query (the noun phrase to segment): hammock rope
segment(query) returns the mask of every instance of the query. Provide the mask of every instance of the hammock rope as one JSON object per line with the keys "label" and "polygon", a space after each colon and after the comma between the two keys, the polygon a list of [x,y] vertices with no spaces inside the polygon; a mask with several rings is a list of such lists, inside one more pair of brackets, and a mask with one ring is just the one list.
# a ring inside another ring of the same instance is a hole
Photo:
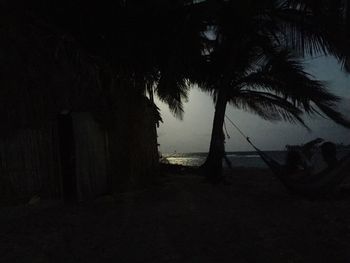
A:
{"label": "hammock rope", "polygon": [[326,193],[335,188],[346,176],[350,167],[350,153],[338,161],[338,165],[330,170],[326,170],[317,174],[306,177],[311,180],[304,181],[296,179],[291,178],[288,176],[288,173],[280,163],[272,158],[267,154],[259,149],[251,142],[249,137],[230,119],[225,115],[227,119],[238,131],[258,153],[262,159],[268,166],[272,171],[291,192],[307,195]]}
{"label": "hammock rope", "polygon": [[225,114],[226,119],[235,127],[241,136],[245,138],[250,145],[254,148],[263,160],[270,168],[272,170],[277,173],[279,173],[282,165],[272,158],[267,154],[261,150],[251,142],[250,137],[245,134],[229,117]]}
{"label": "hammock rope", "polygon": [[225,114],[226,119],[235,127],[242,137],[244,137],[251,146],[255,149],[259,151],[262,151],[259,149],[251,142],[250,137],[247,136],[233,121]]}

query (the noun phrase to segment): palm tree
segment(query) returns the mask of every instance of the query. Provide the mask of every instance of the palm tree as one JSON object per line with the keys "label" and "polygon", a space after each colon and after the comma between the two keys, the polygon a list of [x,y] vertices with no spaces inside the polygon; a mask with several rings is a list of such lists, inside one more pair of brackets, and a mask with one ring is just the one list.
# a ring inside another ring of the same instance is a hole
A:
{"label": "palm tree", "polygon": [[[340,34],[333,33],[334,26],[331,22],[330,15],[326,21],[321,21],[320,16],[324,11],[316,11],[301,3],[305,1],[222,1],[216,10],[218,10],[212,28],[215,39],[211,41],[211,49],[208,55],[209,64],[206,78],[201,85],[206,89],[213,90],[216,101],[215,112],[209,154],[202,168],[207,177],[221,177],[222,160],[224,153],[224,136],[222,131],[227,103],[243,109],[250,110],[266,119],[272,120],[281,119],[303,123],[300,116],[304,112],[313,114],[321,112],[333,120],[345,126],[350,127],[349,123],[334,108],[334,103],[339,99],[327,92],[325,84],[315,80],[303,70],[302,64],[295,58],[319,53],[335,55],[347,66],[347,52],[340,40],[345,39],[343,30],[345,23],[338,18],[335,22],[340,28]],[[293,57],[288,49],[294,51]],[[337,9],[339,14],[343,9]]]}
{"label": "palm tree", "polygon": [[218,106],[221,89],[217,89],[212,91],[216,101],[215,120],[213,126],[213,131],[209,154],[205,163],[202,168],[203,174],[214,180],[219,179],[222,171],[222,159],[224,155],[224,134],[222,130],[225,114],[226,104],[228,103],[234,107],[256,114],[265,120],[274,121],[280,121],[282,120],[300,124],[308,128],[301,117],[303,113],[312,114],[319,114],[323,113],[335,121],[345,126],[350,127],[350,123],[346,121],[342,115],[333,108],[339,99],[326,90],[327,84],[314,79],[313,76],[304,71],[302,61],[289,51],[290,50],[277,50],[273,53],[256,56],[250,60],[249,66],[239,73],[238,71],[235,79],[231,79],[230,86],[225,90],[226,102]]}
{"label": "palm tree", "polygon": [[[174,113],[181,117],[182,111],[182,100],[186,98],[188,83],[195,82],[208,89],[214,90],[217,98],[210,153],[206,165],[215,167],[220,164],[213,159],[221,159],[219,154],[215,154],[215,148],[223,148],[222,127],[226,105],[230,100],[230,91],[238,77],[251,69],[251,65],[262,65],[256,56],[269,55],[277,47],[286,47],[298,51],[297,56],[315,52],[335,54],[344,62],[347,55],[339,34],[335,34],[335,27],[342,32],[345,24],[344,19],[337,19],[336,26],[326,21],[335,21],[333,17],[327,15],[327,11],[336,9],[338,13],[343,13],[343,9],[333,7],[331,1],[325,1],[327,7],[319,10],[312,1],[262,0],[229,1],[219,0],[193,1],[162,1],[156,0],[147,2],[128,0],[126,1],[116,1],[112,4],[99,4],[93,5],[83,2],[60,1],[50,6],[42,6],[42,2],[20,5],[23,10],[28,9],[37,21],[45,21],[63,33],[72,36],[79,47],[91,56],[97,57],[106,62],[120,81],[127,84],[137,94],[143,94],[147,86],[150,91],[156,86],[155,92],[163,101],[167,102]],[[338,114],[323,107],[324,112],[330,116]],[[116,96],[122,91],[116,90],[112,93]],[[217,38],[207,38],[209,33]],[[327,19],[321,19],[325,14]]]}

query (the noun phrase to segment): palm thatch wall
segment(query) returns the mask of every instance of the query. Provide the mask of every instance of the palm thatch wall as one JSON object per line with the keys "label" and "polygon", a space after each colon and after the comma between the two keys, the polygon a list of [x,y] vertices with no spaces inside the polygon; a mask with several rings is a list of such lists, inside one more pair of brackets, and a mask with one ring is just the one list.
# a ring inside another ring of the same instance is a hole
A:
{"label": "palm thatch wall", "polygon": [[39,130],[31,129],[24,129],[17,131],[15,136],[11,139],[5,138],[0,139],[0,154],[1,158],[0,171],[0,177],[1,191],[0,196],[4,197],[21,198],[38,193],[48,196],[56,198],[60,196],[61,189],[59,157],[57,139],[57,130],[54,123],[49,123]]}
{"label": "palm thatch wall", "polygon": [[67,35],[60,33],[46,25],[37,26],[9,16],[0,20],[0,119],[2,124],[0,131],[0,192],[15,196],[29,196],[36,193],[53,197],[62,196],[62,159],[60,155],[59,125],[58,118],[60,113],[69,111],[72,115],[74,143],[74,160],[78,199],[86,199],[112,190],[120,184],[128,182],[134,182],[152,177],[157,170],[158,157],[155,124],[158,120],[156,107],[143,94],[142,89],[136,86],[135,82],[126,72],[113,68],[98,58],[90,56],[77,46],[75,41]]}

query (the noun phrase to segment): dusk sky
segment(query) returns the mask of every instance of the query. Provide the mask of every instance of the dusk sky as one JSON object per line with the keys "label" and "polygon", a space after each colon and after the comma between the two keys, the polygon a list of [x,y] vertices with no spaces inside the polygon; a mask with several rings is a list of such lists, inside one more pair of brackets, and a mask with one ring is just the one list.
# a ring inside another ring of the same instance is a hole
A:
{"label": "dusk sky", "polygon": [[[158,139],[161,153],[186,152],[207,152],[209,148],[210,137],[214,113],[214,105],[211,97],[207,94],[200,91],[196,88],[193,88],[190,93],[189,99],[184,108],[185,112],[183,120],[176,119],[169,111],[167,106],[156,100],[156,103],[161,110],[163,122],[158,130]],[[318,137],[338,143],[342,142],[346,144],[350,144],[350,130],[342,127],[329,120],[320,117],[306,118],[307,125],[313,130],[311,132],[307,131],[304,127],[284,122],[271,123],[249,113],[235,109],[228,105],[227,112],[227,116],[235,122],[251,139],[259,148],[266,150],[277,150],[284,149],[286,144],[299,144]],[[343,72],[335,59],[328,57],[320,57],[322,58],[311,59],[306,61],[308,71],[318,79],[328,81],[331,92],[343,98],[340,108],[346,117],[350,118],[350,76]],[[241,136],[234,127],[226,121],[227,130],[231,138],[226,140],[226,151],[247,151],[252,150],[251,146]]]}

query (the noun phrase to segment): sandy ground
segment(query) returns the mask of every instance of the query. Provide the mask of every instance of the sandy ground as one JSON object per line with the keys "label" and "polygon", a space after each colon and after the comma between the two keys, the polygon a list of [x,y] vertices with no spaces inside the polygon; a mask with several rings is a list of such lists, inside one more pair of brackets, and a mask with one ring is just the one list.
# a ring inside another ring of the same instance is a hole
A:
{"label": "sandy ground", "polygon": [[163,176],[162,185],[141,191],[130,192],[109,197],[103,197],[93,202],[70,206],[64,206],[58,202],[42,201],[32,206],[0,207],[0,262],[151,262],[289,262],[350,262],[350,197],[345,196],[318,201],[312,201],[289,195],[278,181],[274,180],[269,171],[237,169],[228,176],[232,184],[214,186],[203,182],[202,178],[188,174]]}

